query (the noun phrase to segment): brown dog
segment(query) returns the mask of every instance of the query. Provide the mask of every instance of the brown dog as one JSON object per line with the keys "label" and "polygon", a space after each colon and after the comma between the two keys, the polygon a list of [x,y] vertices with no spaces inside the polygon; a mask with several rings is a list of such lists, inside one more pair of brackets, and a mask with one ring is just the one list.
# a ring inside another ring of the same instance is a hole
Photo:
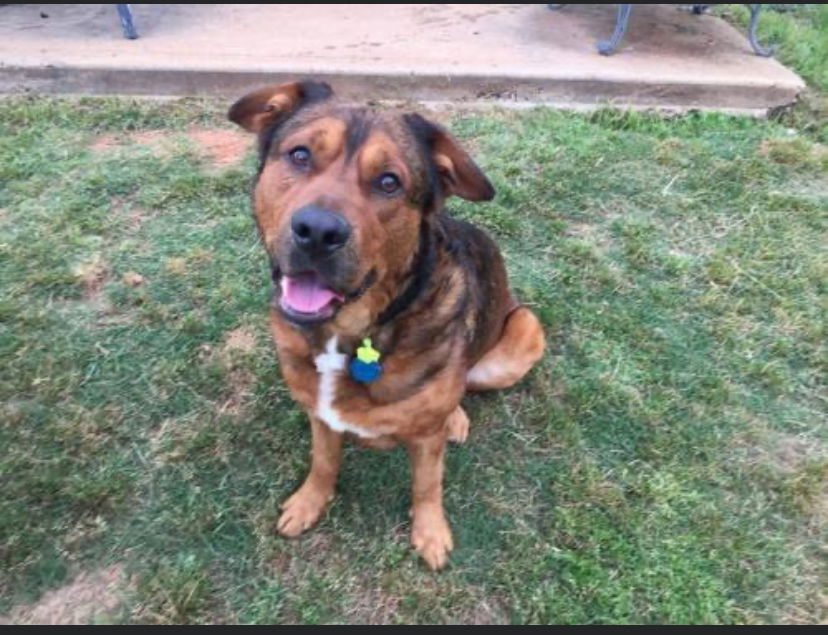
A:
{"label": "brown dog", "polygon": [[507,388],[523,377],[542,355],[545,340],[539,320],[511,296],[502,259],[493,241],[478,228],[442,213],[444,201],[453,194],[472,201],[492,200],[495,190],[479,168],[444,130],[417,115],[350,107],[337,103],[327,83],[305,82],[265,87],[240,99],[229,109],[228,118],[259,137],[260,166],[253,196],[255,218],[271,260],[275,290],[270,323],[284,377],[293,396],[309,414],[312,432],[312,464],[306,481],[284,504],[277,530],[294,537],[315,524],[334,494],[344,433],[374,447],[391,447],[399,441],[407,446],[412,466],[412,544],[431,568],[444,567],[453,542],[442,504],[443,457],[447,440],[465,441],[469,423],[460,403],[465,391]]}

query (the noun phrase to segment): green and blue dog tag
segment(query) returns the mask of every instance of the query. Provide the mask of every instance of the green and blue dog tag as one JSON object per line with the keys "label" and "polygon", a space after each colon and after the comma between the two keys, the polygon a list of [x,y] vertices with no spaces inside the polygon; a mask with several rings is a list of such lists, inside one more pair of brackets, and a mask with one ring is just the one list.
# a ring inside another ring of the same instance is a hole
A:
{"label": "green and blue dog tag", "polygon": [[380,357],[380,353],[374,349],[370,338],[365,338],[362,343],[362,346],[358,348],[355,356],[351,361],[349,367],[349,372],[352,379],[361,383],[368,384],[378,380],[382,373],[382,367],[379,361]]}

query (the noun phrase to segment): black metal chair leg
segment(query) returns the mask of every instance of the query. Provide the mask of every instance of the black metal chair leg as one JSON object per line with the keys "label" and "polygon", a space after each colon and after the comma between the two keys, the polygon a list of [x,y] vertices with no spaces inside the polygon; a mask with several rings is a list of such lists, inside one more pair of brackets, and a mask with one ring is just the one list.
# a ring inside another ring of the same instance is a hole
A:
{"label": "black metal chair leg", "polygon": [[139,37],[134,25],[131,9],[129,4],[117,4],[116,6],[119,18],[122,26],[124,37],[128,39],[136,39]]}
{"label": "black metal chair leg", "polygon": [[597,47],[599,52],[603,55],[609,55],[614,52],[624,37],[629,21],[633,5],[631,4],[619,4],[618,9],[615,30],[612,36],[609,40],[598,42]]}
{"label": "black metal chair leg", "polygon": [[752,4],[747,6],[749,6],[751,14],[748,35],[750,43],[756,55],[763,57],[769,57],[773,55],[775,51],[775,46],[772,45],[766,48],[761,45],[758,41],[757,33],[758,19],[762,8],[762,4]]}

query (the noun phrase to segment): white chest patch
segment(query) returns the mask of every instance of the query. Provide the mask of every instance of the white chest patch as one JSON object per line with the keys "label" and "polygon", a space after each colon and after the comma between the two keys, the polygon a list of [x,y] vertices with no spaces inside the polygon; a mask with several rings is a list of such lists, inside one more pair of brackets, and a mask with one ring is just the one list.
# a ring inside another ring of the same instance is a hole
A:
{"label": "white chest patch", "polygon": [[379,436],[378,434],[361,428],[345,421],[333,408],[333,401],[335,396],[337,380],[347,370],[347,356],[338,352],[338,336],[334,336],[326,342],[325,352],[315,357],[315,364],[320,377],[316,410],[317,417],[331,429],[337,432],[349,432],[364,438],[371,438]]}

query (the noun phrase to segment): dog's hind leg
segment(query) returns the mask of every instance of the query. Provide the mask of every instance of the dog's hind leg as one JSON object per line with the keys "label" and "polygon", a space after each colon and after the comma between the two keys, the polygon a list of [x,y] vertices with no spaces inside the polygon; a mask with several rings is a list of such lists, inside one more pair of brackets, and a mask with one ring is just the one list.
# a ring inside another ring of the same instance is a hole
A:
{"label": "dog's hind leg", "polygon": [[467,373],[467,390],[480,391],[506,388],[513,385],[526,375],[542,356],[545,346],[544,336],[541,324],[537,317],[526,307],[518,307],[508,316],[500,339]]}
{"label": "dog's hind leg", "polygon": [[447,437],[449,441],[460,444],[465,442],[468,436],[469,430],[469,420],[467,415],[462,407],[458,405],[457,407],[448,418],[446,423],[447,431]]}

